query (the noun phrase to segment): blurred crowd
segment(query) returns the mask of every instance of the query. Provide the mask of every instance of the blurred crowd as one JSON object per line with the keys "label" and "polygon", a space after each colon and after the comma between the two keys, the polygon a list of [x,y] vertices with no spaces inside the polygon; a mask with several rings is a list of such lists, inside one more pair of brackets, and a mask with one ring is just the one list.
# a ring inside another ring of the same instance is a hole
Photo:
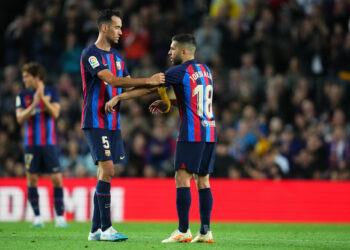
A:
{"label": "blurred crowd", "polygon": [[[48,72],[46,84],[55,86],[60,90],[61,114],[57,122],[58,139],[64,176],[95,176],[96,170],[80,127],[82,96],[79,61],[82,49],[92,44],[98,36],[96,21],[98,10],[105,8],[117,8],[123,11],[123,37],[117,48],[123,52],[132,77],[144,77],[165,70],[170,66],[167,56],[172,35],[182,32],[192,32],[197,39],[197,58],[210,66],[214,80],[214,113],[216,117],[218,136],[214,177],[266,179],[281,179],[285,178],[346,180],[350,178],[350,98],[350,35],[350,2],[346,0],[183,0],[174,1],[148,0],[141,1],[133,0],[32,0],[27,2],[25,13],[19,13],[8,26],[3,38],[5,42],[4,66],[0,72],[0,162],[0,176],[24,176],[22,135],[24,130],[15,121],[15,97],[23,87],[20,69],[24,63],[33,60],[43,64]],[[122,102],[122,132],[128,159],[128,165],[116,167],[118,176],[157,177],[173,176],[173,158],[180,115],[174,107],[170,114],[153,116],[148,111],[148,105],[159,96],[155,94],[138,99]]]}

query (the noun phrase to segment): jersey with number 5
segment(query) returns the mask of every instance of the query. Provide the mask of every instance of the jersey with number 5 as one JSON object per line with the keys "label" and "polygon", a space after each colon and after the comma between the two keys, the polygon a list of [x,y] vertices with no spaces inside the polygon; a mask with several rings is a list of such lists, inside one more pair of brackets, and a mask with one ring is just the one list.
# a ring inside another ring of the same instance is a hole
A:
{"label": "jersey with number 5", "polygon": [[165,72],[166,79],[165,86],[173,86],[180,114],[181,122],[178,138],[178,141],[197,142],[216,142],[216,131],[214,115],[212,110],[213,92],[213,84],[211,72],[207,66],[198,62],[197,60],[191,60],[179,65],[172,67]]}

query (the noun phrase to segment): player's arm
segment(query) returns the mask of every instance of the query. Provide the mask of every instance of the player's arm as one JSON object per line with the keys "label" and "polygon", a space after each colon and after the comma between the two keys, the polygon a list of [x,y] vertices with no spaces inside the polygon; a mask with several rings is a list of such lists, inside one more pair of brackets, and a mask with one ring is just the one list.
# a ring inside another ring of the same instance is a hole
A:
{"label": "player's arm", "polygon": [[182,80],[185,72],[187,71],[180,65],[181,66],[176,66],[169,69],[165,72],[166,81],[165,82],[164,86],[162,86],[158,88],[158,92],[161,98],[161,100],[157,100],[152,103],[149,107],[150,112],[153,114],[161,113],[165,113],[169,112],[171,106],[173,105],[177,106],[177,102],[176,99],[169,99],[169,98],[166,92],[166,88],[167,86],[180,84]]}
{"label": "player's arm", "polygon": [[[165,113],[169,109],[167,104],[163,101],[165,100],[156,100],[149,106],[149,110],[152,114]],[[176,99],[170,99],[170,102],[172,106],[176,106],[178,105]]]}
{"label": "player's arm", "polygon": [[140,78],[122,77],[118,77],[114,76],[112,72],[108,69],[103,69],[97,73],[97,76],[102,80],[110,85],[115,88],[120,88],[141,87],[152,87],[160,85],[164,83],[165,82],[165,78],[164,73],[159,73],[152,76],[148,78]]}
{"label": "player's arm", "polygon": [[154,88],[135,88],[117,95],[110,100],[105,104],[105,112],[108,113],[112,113],[114,112],[114,108],[117,104],[118,102],[122,100],[126,100],[140,97],[151,93],[156,91],[157,89],[157,87],[152,87]]}
{"label": "player's arm", "polygon": [[57,119],[59,117],[60,111],[60,104],[56,102],[51,103],[48,97],[44,96],[42,99],[43,102],[45,106],[47,112],[55,119]]}
{"label": "player's arm", "polygon": [[41,81],[37,84],[39,84],[38,90],[40,99],[41,99],[44,104],[45,108],[46,111],[55,119],[57,119],[59,117],[60,111],[60,105],[59,103],[54,101],[53,102],[49,101],[51,100],[50,96],[45,96],[44,91],[44,85],[42,81]]}
{"label": "player's arm", "polygon": [[25,109],[23,108],[17,108],[16,111],[16,118],[18,123],[21,124],[22,124],[29,119],[32,115],[36,105],[35,106],[33,102],[30,106]]}
{"label": "player's arm", "polygon": [[[33,101],[27,108],[19,107],[16,110],[16,117],[17,121],[19,124],[23,124],[26,121],[34,114],[35,109],[38,104],[40,100],[39,93],[37,90],[34,95]],[[21,102],[20,98],[21,97],[17,96],[17,106],[19,106],[19,102]]]}

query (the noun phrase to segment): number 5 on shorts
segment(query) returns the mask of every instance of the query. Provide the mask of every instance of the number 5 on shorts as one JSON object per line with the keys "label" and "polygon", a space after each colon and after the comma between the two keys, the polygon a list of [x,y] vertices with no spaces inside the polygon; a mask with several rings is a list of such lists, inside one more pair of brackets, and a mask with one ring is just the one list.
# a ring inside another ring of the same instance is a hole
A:
{"label": "number 5 on shorts", "polygon": [[108,137],[107,136],[103,136],[101,137],[102,141],[102,144],[105,149],[109,149],[110,145],[109,144]]}

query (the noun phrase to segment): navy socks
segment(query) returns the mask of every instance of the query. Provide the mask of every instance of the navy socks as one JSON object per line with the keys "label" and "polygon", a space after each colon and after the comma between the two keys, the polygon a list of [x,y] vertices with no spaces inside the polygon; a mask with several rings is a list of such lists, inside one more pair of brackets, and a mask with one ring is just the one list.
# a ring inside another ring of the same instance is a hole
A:
{"label": "navy socks", "polygon": [[33,209],[35,216],[39,216],[40,215],[39,204],[39,197],[37,187],[28,187],[28,199]]}
{"label": "navy socks", "polygon": [[111,190],[111,184],[100,180],[97,183],[96,187],[96,191],[99,209],[100,213],[101,227],[102,231],[104,231],[109,228],[112,224],[111,223],[110,211],[111,201],[110,188]]}
{"label": "navy socks", "polygon": [[101,227],[100,209],[99,208],[98,200],[96,192],[94,194],[94,204],[92,222],[91,230],[92,234],[94,232]]}
{"label": "navy socks", "polygon": [[209,230],[210,232],[210,218],[213,204],[213,200],[211,190],[210,188],[204,188],[206,189],[202,189],[198,190],[199,196],[199,202],[200,218],[201,222],[200,233],[202,234],[206,234]]}
{"label": "navy socks", "polygon": [[189,211],[191,204],[191,195],[190,188],[188,187],[180,187],[182,188],[177,188],[176,199],[176,204],[179,221],[179,225],[178,230],[183,233],[186,233],[189,227]]}
{"label": "navy socks", "polygon": [[54,201],[55,209],[57,216],[62,216],[64,212],[64,205],[63,192],[63,188],[61,187],[55,187],[54,190]]}

